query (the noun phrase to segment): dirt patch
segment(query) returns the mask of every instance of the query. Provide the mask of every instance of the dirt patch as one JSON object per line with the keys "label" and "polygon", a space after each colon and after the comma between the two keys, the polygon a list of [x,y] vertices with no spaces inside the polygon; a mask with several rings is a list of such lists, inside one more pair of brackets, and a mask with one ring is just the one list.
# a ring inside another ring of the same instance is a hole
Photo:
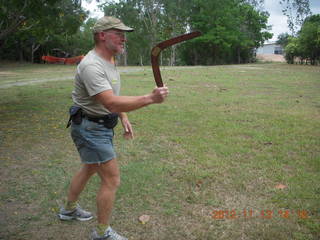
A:
{"label": "dirt patch", "polygon": [[283,55],[275,54],[257,54],[257,59],[263,61],[279,62],[285,62],[285,59]]}
{"label": "dirt patch", "polygon": [[15,75],[18,73],[6,71],[0,71],[0,75]]}

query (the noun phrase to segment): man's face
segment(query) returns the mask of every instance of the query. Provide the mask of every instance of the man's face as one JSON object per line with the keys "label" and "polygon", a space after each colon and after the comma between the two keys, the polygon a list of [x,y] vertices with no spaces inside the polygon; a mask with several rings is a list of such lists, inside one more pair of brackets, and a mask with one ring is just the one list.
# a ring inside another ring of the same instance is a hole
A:
{"label": "man's face", "polygon": [[113,55],[121,54],[125,51],[124,50],[126,39],[125,32],[120,30],[115,29],[111,29],[104,32],[105,36],[105,47],[113,53]]}

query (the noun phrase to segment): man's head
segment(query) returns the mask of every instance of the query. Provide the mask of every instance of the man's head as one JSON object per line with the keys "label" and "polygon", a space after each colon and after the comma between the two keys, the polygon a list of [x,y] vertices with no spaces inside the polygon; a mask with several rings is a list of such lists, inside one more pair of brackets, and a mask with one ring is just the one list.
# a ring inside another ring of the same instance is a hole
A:
{"label": "man's head", "polygon": [[125,33],[127,32],[131,32],[134,30],[133,29],[127,26],[120,20],[114,17],[109,16],[105,16],[105,17],[98,19],[94,26],[93,27],[94,38],[96,46],[101,45],[105,47],[109,50],[115,55],[123,52],[124,50],[124,45],[126,41],[126,38]]}

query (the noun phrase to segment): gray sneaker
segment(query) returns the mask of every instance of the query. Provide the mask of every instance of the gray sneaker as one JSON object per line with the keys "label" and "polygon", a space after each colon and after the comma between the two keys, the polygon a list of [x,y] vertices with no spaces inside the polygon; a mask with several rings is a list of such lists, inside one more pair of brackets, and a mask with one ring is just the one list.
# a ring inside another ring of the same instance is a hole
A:
{"label": "gray sneaker", "polygon": [[93,218],[93,216],[90,212],[83,210],[78,204],[77,206],[73,211],[67,210],[63,207],[62,206],[58,215],[59,219],[62,220],[71,220],[75,219],[81,221],[85,221],[89,220]]}
{"label": "gray sneaker", "polygon": [[105,232],[103,236],[99,235],[95,229],[93,231],[91,235],[90,240],[128,240],[128,239],[120,235],[110,227],[108,227]]}

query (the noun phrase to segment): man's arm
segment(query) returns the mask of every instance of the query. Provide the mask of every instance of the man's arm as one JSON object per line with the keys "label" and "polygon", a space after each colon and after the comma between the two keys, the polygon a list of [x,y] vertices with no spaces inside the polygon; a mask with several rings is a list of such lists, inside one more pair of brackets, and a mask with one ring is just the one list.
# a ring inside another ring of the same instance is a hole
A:
{"label": "man's arm", "polygon": [[161,87],[159,88],[155,88],[150,94],[142,96],[118,96],[114,95],[112,90],[107,90],[100,93],[92,97],[100,103],[111,112],[127,112],[135,110],[151,104],[162,103],[168,95],[168,91],[167,87]]}

